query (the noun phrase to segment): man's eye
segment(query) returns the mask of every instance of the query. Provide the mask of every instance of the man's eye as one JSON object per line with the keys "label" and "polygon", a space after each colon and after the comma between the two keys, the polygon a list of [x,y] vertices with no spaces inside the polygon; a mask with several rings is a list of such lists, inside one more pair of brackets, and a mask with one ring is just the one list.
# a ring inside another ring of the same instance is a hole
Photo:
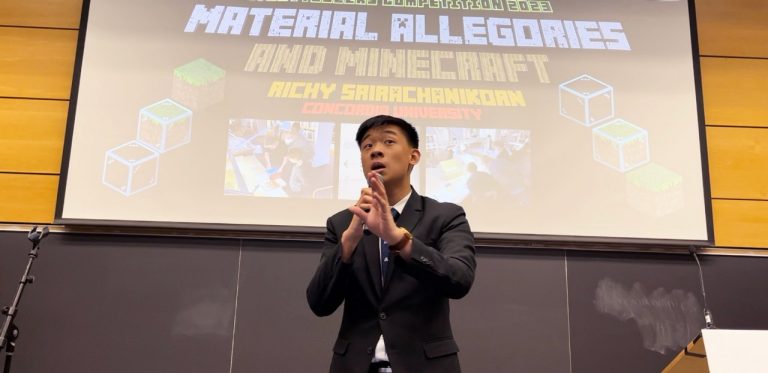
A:
{"label": "man's eye", "polygon": [[366,149],[371,147],[373,145],[369,143],[365,143],[367,144],[363,144],[363,148]]}
{"label": "man's eye", "polygon": [[388,144],[393,144],[396,142],[393,140],[386,140],[385,143]]}

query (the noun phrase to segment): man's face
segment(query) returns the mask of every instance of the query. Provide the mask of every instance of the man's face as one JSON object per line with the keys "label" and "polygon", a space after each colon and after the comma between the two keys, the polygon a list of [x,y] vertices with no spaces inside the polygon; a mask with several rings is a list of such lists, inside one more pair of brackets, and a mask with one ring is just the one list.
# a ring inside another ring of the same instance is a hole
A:
{"label": "man's face", "polygon": [[364,136],[360,146],[362,164],[365,175],[372,171],[376,172],[383,176],[385,183],[409,181],[410,169],[418,163],[421,154],[418,149],[411,147],[403,130],[394,125],[383,125],[370,129]]}

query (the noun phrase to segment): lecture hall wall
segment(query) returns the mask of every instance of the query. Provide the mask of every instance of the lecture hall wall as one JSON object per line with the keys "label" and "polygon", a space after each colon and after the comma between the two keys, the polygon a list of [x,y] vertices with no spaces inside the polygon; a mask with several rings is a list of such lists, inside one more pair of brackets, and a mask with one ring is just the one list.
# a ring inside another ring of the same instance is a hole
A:
{"label": "lecture hall wall", "polygon": [[[696,4],[705,118],[715,237],[715,246],[724,249],[747,249],[754,253],[768,254],[768,22],[768,3],[763,0],[697,0]],[[5,0],[0,3],[0,229],[15,229],[30,223],[48,224],[53,222],[76,48],[82,0]]]}

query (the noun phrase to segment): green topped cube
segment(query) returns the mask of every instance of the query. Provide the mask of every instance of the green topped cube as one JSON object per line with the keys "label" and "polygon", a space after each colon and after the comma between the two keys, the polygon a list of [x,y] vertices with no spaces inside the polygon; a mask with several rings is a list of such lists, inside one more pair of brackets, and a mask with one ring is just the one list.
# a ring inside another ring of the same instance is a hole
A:
{"label": "green topped cube", "polygon": [[177,119],[178,117],[190,114],[190,111],[169,99],[165,99],[147,107],[142,111],[145,113],[156,119],[162,123]]}
{"label": "green topped cube", "polygon": [[193,86],[205,86],[216,82],[224,78],[226,74],[226,71],[219,67],[202,58],[199,58],[195,60],[174,69],[174,76]]}
{"label": "green topped cube", "polygon": [[139,118],[137,140],[141,143],[158,152],[162,153],[181,146],[191,141],[191,130],[192,111],[170,99],[165,99],[142,108],[139,112]]}
{"label": "green topped cube", "polygon": [[223,101],[225,93],[226,71],[218,66],[202,58],[199,58],[173,69],[173,79],[172,98],[189,108],[196,111],[201,110]]}
{"label": "green topped cube", "polygon": [[640,189],[655,192],[661,192],[670,190],[680,185],[683,179],[682,176],[664,167],[654,163],[650,163],[646,165],[638,168],[627,173],[627,181]]}
{"label": "green topped cube", "polygon": [[643,135],[643,129],[640,128],[622,119],[617,119],[600,127],[598,131],[620,143]]}
{"label": "green topped cube", "polygon": [[683,189],[683,177],[675,172],[655,163],[649,163],[626,173],[626,193],[627,203],[636,210],[652,216],[660,217],[674,213],[680,210],[684,206]]}
{"label": "green topped cube", "polygon": [[606,165],[620,172],[626,172],[636,168],[649,162],[650,158],[650,154],[648,140],[648,131],[640,127],[622,119],[615,119],[607,123],[600,125],[592,130],[593,136],[593,158],[597,161]]}

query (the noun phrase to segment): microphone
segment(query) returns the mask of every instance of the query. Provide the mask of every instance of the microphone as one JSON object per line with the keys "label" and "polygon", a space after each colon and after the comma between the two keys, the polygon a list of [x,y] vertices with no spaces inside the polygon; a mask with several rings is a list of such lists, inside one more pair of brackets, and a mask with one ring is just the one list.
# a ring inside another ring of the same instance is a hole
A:
{"label": "microphone", "polygon": [[700,280],[701,290],[703,298],[704,305],[703,309],[705,325],[706,329],[711,329],[716,328],[714,324],[713,316],[708,306],[707,301],[707,297],[704,284],[703,272],[697,253],[698,249],[694,246],[689,246],[689,253],[692,254],[697,264]]}
{"label": "microphone", "polygon": [[[375,173],[377,179],[383,184],[384,180],[384,178],[380,173],[374,172],[374,175]],[[370,180],[371,179],[366,179],[366,181],[369,187],[372,187]]]}

